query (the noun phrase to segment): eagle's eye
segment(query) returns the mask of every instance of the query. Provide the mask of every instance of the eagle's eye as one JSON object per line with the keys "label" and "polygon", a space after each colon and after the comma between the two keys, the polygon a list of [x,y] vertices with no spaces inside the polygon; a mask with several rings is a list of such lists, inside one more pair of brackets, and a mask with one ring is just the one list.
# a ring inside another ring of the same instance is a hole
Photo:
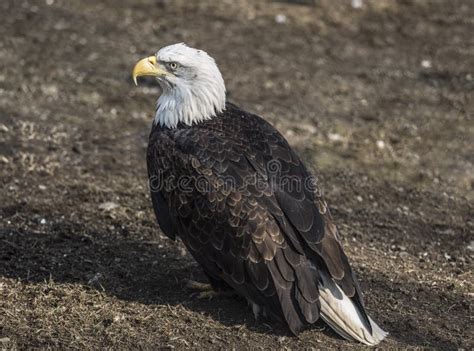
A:
{"label": "eagle's eye", "polygon": [[179,65],[175,62],[171,62],[170,64],[169,62],[169,66],[172,70],[176,70],[178,66]]}

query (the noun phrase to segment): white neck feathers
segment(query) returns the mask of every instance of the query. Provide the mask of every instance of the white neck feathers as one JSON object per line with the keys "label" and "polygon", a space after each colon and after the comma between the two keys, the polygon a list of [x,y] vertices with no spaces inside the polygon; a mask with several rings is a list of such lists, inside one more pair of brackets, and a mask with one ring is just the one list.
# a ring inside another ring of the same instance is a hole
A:
{"label": "white neck feathers", "polygon": [[225,109],[225,86],[221,74],[210,79],[203,79],[203,77],[191,83],[185,82],[181,84],[171,85],[167,84],[162,87],[163,91],[157,102],[156,113],[154,123],[159,124],[164,127],[174,128],[180,123],[190,125],[210,119]]}

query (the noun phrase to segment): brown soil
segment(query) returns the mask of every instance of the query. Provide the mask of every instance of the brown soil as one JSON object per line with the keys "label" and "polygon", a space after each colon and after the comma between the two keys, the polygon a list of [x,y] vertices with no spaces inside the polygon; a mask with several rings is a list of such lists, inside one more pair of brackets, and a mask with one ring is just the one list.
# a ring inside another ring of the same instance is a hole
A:
{"label": "brown soil", "polygon": [[244,301],[236,298],[195,299],[182,282],[184,278],[204,279],[201,271],[180,245],[163,237],[154,219],[147,188],[145,149],[158,89],[154,83],[134,87],[129,73],[135,61],[165,45],[181,41],[208,51],[218,62],[226,80],[230,99],[247,109],[261,114],[282,131],[310,167],[320,175],[325,193],[344,238],[345,248],[360,278],[369,312],[391,334],[382,347],[456,349],[473,349],[471,314],[472,301],[474,138],[474,5],[471,0],[429,1],[366,0],[362,9],[352,9],[350,0],[278,1],[207,1],[129,0],[125,1],[3,0],[0,6],[0,348],[152,348],[229,348],[276,349],[322,348],[353,349],[355,345],[340,339],[321,323],[297,337],[290,336],[283,327],[255,322]]}

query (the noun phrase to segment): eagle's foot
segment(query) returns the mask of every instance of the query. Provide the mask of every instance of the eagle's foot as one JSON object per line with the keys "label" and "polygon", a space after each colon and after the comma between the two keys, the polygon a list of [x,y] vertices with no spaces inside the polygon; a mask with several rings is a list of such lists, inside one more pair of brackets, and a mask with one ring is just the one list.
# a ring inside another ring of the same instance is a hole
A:
{"label": "eagle's foot", "polygon": [[217,296],[219,294],[212,287],[212,285],[208,283],[202,283],[197,281],[191,280],[185,280],[186,286],[188,288],[197,291],[194,293],[190,295],[198,299],[212,299],[212,298]]}
{"label": "eagle's foot", "polygon": [[206,291],[202,291],[193,295],[196,299],[206,299],[211,300],[211,299],[220,295],[220,293],[213,290],[210,290]]}
{"label": "eagle's foot", "polygon": [[218,289],[216,292],[210,283],[203,283],[191,280],[185,280],[186,286],[188,288],[197,291],[190,296],[192,296],[198,299],[211,299],[215,297],[221,296],[226,297],[231,297],[237,295],[233,290],[222,290]]}
{"label": "eagle's foot", "polygon": [[210,283],[202,283],[197,281],[191,280],[185,280],[186,286],[186,287],[190,289],[199,291],[203,292],[214,291]]}

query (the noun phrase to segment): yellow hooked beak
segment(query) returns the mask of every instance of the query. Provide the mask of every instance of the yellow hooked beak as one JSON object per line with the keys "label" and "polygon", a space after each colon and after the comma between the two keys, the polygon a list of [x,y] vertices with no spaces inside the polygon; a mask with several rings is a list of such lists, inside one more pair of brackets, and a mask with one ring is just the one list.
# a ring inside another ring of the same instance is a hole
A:
{"label": "yellow hooked beak", "polygon": [[141,60],[137,62],[133,69],[132,76],[134,82],[137,86],[137,77],[144,76],[164,76],[168,73],[157,65],[157,60],[155,56],[151,56]]}

